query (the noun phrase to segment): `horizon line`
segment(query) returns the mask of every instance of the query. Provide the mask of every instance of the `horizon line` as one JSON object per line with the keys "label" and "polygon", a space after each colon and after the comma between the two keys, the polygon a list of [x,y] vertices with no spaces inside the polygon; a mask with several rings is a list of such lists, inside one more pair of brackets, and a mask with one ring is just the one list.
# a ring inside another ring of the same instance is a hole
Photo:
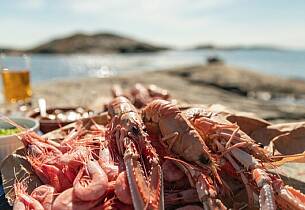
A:
{"label": "horizon line", "polygon": [[43,41],[39,41],[35,44],[34,44],[29,47],[18,47],[2,45],[1,44],[0,49],[10,50],[25,51],[53,41],[67,38],[76,35],[84,35],[91,36],[99,34],[108,34],[120,36],[123,38],[127,38],[132,39],[136,41],[143,42],[148,44],[160,46],[168,48],[168,50],[194,50],[201,47],[208,49],[208,48],[217,50],[234,50],[235,47],[237,51],[239,48],[252,50],[250,49],[254,48],[264,48],[273,50],[277,51],[304,51],[305,48],[299,48],[283,46],[268,43],[246,44],[237,43],[227,44],[218,44],[212,41],[200,42],[196,44],[190,44],[186,46],[180,46],[169,44],[163,43],[159,43],[152,41],[139,38],[136,36],[132,36],[125,33],[108,30],[103,31],[89,32],[91,31],[76,30],[75,32],[71,32],[46,39]]}

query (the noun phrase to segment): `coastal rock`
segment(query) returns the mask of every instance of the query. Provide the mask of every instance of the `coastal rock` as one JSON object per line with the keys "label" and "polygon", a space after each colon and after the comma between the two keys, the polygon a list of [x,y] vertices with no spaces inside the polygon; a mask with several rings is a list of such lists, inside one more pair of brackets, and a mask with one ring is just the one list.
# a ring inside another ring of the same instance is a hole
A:
{"label": "coastal rock", "polygon": [[[138,83],[145,85],[154,84],[168,90],[172,97],[182,103],[193,104],[221,104],[229,108],[243,112],[249,112],[254,113],[260,118],[277,123],[282,122],[301,121],[305,121],[305,104],[301,102],[286,101],[286,97],[300,98],[304,97],[305,91],[305,81],[296,81],[252,72],[248,70],[226,65],[202,65],[196,66],[184,67],[152,72],[123,74],[108,78],[90,78],[74,80],[52,81],[41,84],[33,85],[33,105],[37,106],[36,101],[41,97],[45,97],[49,106],[82,106],[100,110],[103,108],[103,102],[108,102],[111,97],[111,88],[113,84],[119,84],[124,88],[129,88]],[[264,91],[269,93],[273,96],[267,100],[251,96],[249,92],[254,93]],[[1,113],[7,113],[9,107],[4,104],[0,106]],[[272,97],[279,94],[282,98]]]}

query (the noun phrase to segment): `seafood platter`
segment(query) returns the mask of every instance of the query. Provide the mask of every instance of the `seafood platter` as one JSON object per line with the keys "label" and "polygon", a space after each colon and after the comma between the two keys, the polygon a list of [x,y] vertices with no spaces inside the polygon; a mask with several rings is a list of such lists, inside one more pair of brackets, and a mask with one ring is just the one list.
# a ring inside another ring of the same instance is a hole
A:
{"label": "seafood platter", "polygon": [[[149,209],[177,209],[181,210],[194,209],[262,209],[266,210],[285,209],[298,210],[305,209],[304,181],[305,171],[305,122],[274,125],[253,115],[233,111],[217,105],[204,105],[182,104],[171,98],[167,91],[153,85],[148,87],[138,84],[129,90],[124,90],[119,86],[113,86],[113,98],[105,107],[105,112],[91,118],[78,121],[41,136],[31,131],[24,130],[18,137],[24,146],[6,158],[1,164],[1,173],[6,197],[13,209],[54,210]],[[291,167],[298,168],[296,173]],[[19,130],[24,128],[15,125]]]}

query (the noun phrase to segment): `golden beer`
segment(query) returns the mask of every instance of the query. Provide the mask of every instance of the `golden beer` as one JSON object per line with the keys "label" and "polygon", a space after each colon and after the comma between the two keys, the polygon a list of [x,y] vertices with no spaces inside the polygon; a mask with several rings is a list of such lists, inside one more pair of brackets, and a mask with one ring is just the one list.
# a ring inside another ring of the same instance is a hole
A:
{"label": "golden beer", "polygon": [[21,70],[15,71],[13,70],[3,69],[1,73],[2,74],[3,86],[3,90],[6,102],[14,103],[20,101],[26,101],[26,100],[31,98],[32,94],[32,90],[30,84],[30,72],[27,70]]}

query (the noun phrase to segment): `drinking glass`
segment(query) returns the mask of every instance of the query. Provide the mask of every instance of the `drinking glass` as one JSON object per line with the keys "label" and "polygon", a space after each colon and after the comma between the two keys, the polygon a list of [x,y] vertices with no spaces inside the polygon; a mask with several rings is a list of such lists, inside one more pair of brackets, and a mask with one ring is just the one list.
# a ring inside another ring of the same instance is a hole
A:
{"label": "drinking glass", "polygon": [[32,95],[32,91],[30,81],[30,59],[27,55],[19,56],[8,56],[2,55],[0,59],[0,65],[3,87],[3,91],[4,97],[6,102],[11,103],[22,102],[24,103],[30,100]]}

